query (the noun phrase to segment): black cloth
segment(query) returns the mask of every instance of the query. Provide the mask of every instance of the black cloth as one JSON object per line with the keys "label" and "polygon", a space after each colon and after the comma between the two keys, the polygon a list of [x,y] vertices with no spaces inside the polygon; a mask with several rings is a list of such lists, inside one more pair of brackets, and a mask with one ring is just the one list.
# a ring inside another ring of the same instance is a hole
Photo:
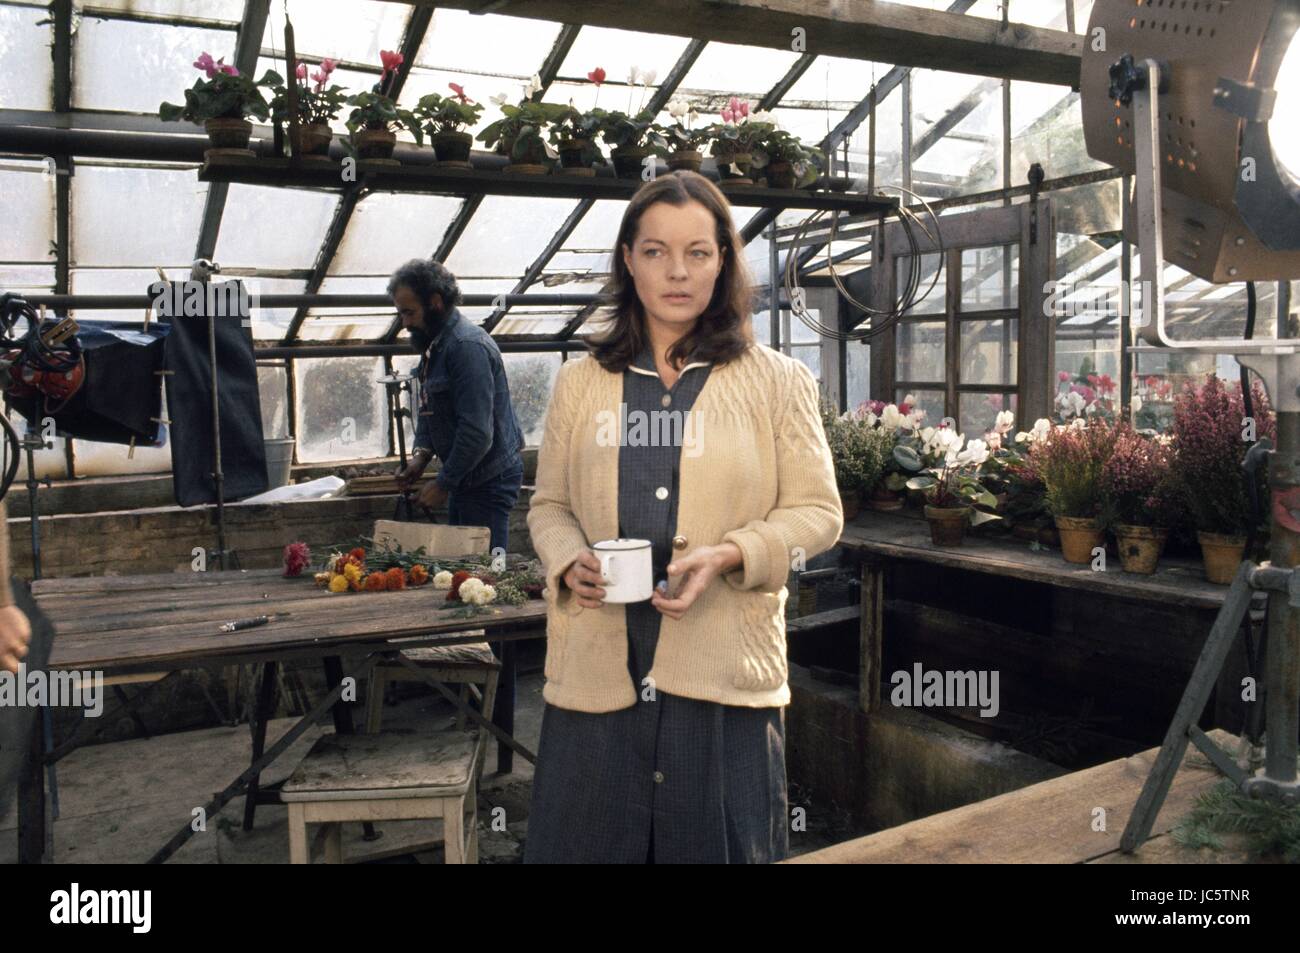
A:
{"label": "black cloth", "polygon": [[[178,506],[189,506],[216,502],[214,442],[209,365],[207,317],[173,317],[166,341],[165,366],[174,373],[167,377],[168,414],[170,419],[174,493]],[[216,343],[224,502],[236,501],[266,491],[269,487],[258,382],[251,332],[238,317],[214,317]]]}
{"label": "black cloth", "polygon": [[[9,804],[15,795],[19,773],[29,756],[31,741],[40,707],[0,705],[0,817],[4,817]],[[53,628],[48,620],[37,608],[26,582],[13,577],[11,584],[13,603],[27,615],[32,631],[27,655],[22,661],[26,672],[47,671],[54,634]],[[0,672],[0,678],[12,677]]]}
{"label": "black cloth", "polygon": [[[524,854],[526,863],[765,863],[783,859],[789,850],[783,709],[731,706],[655,691],[651,697],[644,680],[652,666],[662,618],[650,601],[627,604],[628,671],[639,698],[632,707],[607,713],[586,713],[545,704]],[[629,439],[620,448],[618,492],[621,537],[650,539],[655,581],[665,578],[677,519],[681,441],[671,446],[629,446]],[[664,388],[648,347],[624,375],[623,398],[629,412],[689,411],[711,372],[708,365],[685,366],[671,390]],[[679,433],[691,440],[683,419]]]}

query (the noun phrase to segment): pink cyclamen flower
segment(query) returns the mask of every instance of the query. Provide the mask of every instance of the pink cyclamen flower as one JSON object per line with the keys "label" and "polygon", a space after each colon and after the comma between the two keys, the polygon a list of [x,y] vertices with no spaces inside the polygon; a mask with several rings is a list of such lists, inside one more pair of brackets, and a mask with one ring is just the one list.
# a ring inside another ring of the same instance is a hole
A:
{"label": "pink cyclamen flower", "polygon": [[383,67],[383,73],[386,74],[397,69],[404,62],[404,56],[400,52],[392,51],[381,51],[380,56]]}
{"label": "pink cyclamen flower", "polygon": [[217,74],[216,65],[210,54],[204,51],[200,55],[192,65],[196,68],[205,72],[210,80]]}
{"label": "pink cyclamen flower", "polygon": [[308,73],[308,65],[304,62],[299,62],[296,67],[295,74],[296,78],[300,80],[306,80]]}
{"label": "pink cyclamen flower", "polygon": [[239,72],[235,66],[227,64],[223,64],[219,59],[217,68],[220,73],[232,76],[238,76]]}
{"label": "pink cyclamen flower", "polygon": [[456,83],[449,83],[449,88],[451,88],[456,98],[462,103],[466,103],[471,101],[466,95],[462,86]]}
{"label": "pink cyclamen flower", "polygon": [[1063,383],[1069,380],[1071,376],[1068,372],[1064,371],[1058,372],[1058,381]]}
{"label": "pink cyclamen flower", "polygon": [[322,60],[321,68],[326,75],[327,76],[333,72],[337,67],[339,61],[335,59],[326,58]]}
{"label": "pink cyclamen flower", "polygon": [[729,123],[733,121],[735,113],[729,108],[724,108],[721,112],[721,117],[725,123]]}

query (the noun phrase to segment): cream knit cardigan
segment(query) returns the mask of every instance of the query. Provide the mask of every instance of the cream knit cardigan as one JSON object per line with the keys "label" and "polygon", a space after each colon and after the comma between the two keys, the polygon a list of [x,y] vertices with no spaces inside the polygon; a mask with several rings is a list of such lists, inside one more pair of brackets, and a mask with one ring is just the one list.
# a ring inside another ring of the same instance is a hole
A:
{"label": "cream knit cardigan", "polygon": [[[733,541],[743,553],[743,566],[714,580],[679,621],[663,616],[651,678],[654,689],[685,697],[747,707],[783,706],[789,703],[784,612],[787,578],[795,559],[809,559],[835,545],[844,524],[830,453],[820,418],[818,384],[804,364],[757,343],[732,362],[714,366],[693,407],[698,442],[681,452],[677,535],[686,538],[685,548],[673,550],[674,559],[701,547]],[[646,686],[633,687],[627,668],[625,605],[607,603],[599,609],[582,608],[560,578],[576,557],[594,542],[618,537],[618,440],[608,440],[608,411],[619,417],[623,375],[607,371],[591,356],[563,364],[550,401],[528,520],[532,541],[546,571],[547,629],[544,699],[559,708],[598,713],[631,707]]]}

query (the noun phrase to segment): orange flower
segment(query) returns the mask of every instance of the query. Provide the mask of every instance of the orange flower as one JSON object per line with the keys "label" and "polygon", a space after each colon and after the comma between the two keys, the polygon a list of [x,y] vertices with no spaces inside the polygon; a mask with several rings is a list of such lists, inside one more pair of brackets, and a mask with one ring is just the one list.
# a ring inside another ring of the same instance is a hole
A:
{"label": "orange flower", "polygon": [[400,590],[405,588],[406,581],[404,571],[399,567],[393,567],[384,574],[385,578],[386,588],[391,591]]}
{"label": "orange flower", "polygon": [[454,573],[452,579],[452,584],[447,597],[447,601],[456,601],[459,597],[459,591],[460,585],[472,575],[467,571],[462,570]]}
{"label": "orange flower", "polygon": [[351,550],[348,554],[349,558],[358,563],[363,563],[365,559],[365,550],[359,547]]}
{"label": "orange flower", "polygon": [[418,564],[413,566],[410,571],[410,583],[417,586],[422,585],[428,581],[429,577],[427,569],[422,565]]}
{"label": "orange flower", "polygon": [[373,572],[365,577],[364,584],[365,591],[384,591],[387,587],[387,581],[384,573],[380,572]]}

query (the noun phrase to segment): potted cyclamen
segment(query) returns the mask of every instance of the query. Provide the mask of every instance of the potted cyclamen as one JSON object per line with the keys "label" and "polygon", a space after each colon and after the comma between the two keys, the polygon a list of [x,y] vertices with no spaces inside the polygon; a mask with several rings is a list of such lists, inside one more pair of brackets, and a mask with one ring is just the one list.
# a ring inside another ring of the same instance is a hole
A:
{"label": "potted cyclamen", "polygon": [[770,113],[756,112],[751,116],[748,102],[733,96],[721,113],[722,123],[715,123],[709,128],[712,139],[711,153],[716,159],[721,184],[742,185],[753,185],[751,175],[754,148],[774,131],[775,125]]}
{"label": "potted cyclamen", "polygon": [[669,168],[674,171],[683,169],[698,172],[703,158],[702,147],[707,144],[712,133],[710,127],[693,128],[698,114],[693,106],[682,100],[673,100],[667,107],[670,116],[677,121],[667,126],[656,123],[652,128],[666,144],[661,153]]}
{"label": "potted cyclamen", "polygon": [[798,138],[785,130],[773,129],[755,148],[753,162],[754,166],[764,168],[768,187],[785,189],[808,188],[816,182],[826,162],[825,152],[817,148],[804,145]]}
{"label": "potted cyclamen", "polygon": [[982,440],[965,441],[964,437],[944,425],[935,430],[927,447],[927,455],[936,461],[926,472],[907,480],[907,488],[923,492],[926,499],[924,512],[930,527],[932,543],[937,546],[961,546],[968,520],[972,526],[1001,518],[994,514],[974,508],[976,504],[992,508],[996,502],[990,492],[979,481],[979,470],[988,458],[988,448]]}
{"label": "potted cyclamen", "polygon": [[448,83],[454,95],[445,97],[437,93],[431,93],[422,97],[412,111],[424,130],[428,132],[434,150],[437,166],[471,168],[469,158],[473,141],[473,136],[462,127],[475,125],[479,120],[483,106],[473,101],[466,95],[462,86],[456,83]]}
{"label": "potted cyclamen", "polygon": [[391,158],[396,144],[395,126],[403,127],[410,131],[418,144],[423,144],[423,134],[421,124],[411,111],[400,107],[386,92],[404,59],[401,53],[381,50],[382,71],[380,80],[371,91],[355,94],[346,101],[354,107],[346,123],[352,138],[352,148],[358,159],[394,165],[399,164]]}
{"label": "potted cyclamen", "polygon": [[594,108],[585,112],[579,111],[570,104],[561,117],[549,130],[549,140],[555,145],[559,155],[558,173],[594,177],[596,165],[605,165],[606,161],[595,141],[607,114],[605,110]]}
{"label": "potted cyclamen", "polygon": [[653,117],[645,110],[632,117],[621,111],[615,110],[603,115],[600,130],[603,141],[611,147],[610,155],[617,178],[642,179],[646,160],[666,150],[667,144],[654,127]]}
{"label": "potted cyclamen", "polygon": [[271,88],[284,82],[279,75],[269,70],[256,82],[239,74],[235,67],[222,62],[223,58],[214,61],[206,51],[192,65],[205,73],[207,80],[200,79],[184,93],[185,105],[177,105],[165,102],[159,106],[159,118],[164,121],[187,121],[204,125],[213,151],[251,155],[248,145],[253,126],[245,117],[254,116],[265,121],[269,116],[270,108],[261,91],[262,86]]}
{"label": "potted cyclamen", "polygon": [[1103,489],[1109,501],[1106,508],[1112,515],[1121,563],[1124,571],[1140,574],[1153,574],[1169,532],[1166,517],[1170,504],[1165,490],[1170,462],[1169,446],[1160,440],[1144,436],[1125,423],[1117,429],[1112,453],[1102,469]]}
{"label": "potted cyclamen", "polygon": [[[271,115],[276,121],[286,123],[290,131],[290,143],[294,157],[314,159],[328,159],[328,150],[333,137],[330,121],[337,118],[346,102],[346,90],[338,85],[325,87],[338,61],[326,58],[310,76],[313,83],[308,85],[309,63],[299,62],[294,73],[297,81],[296,96],[296,107],[291,118],[288,90],[284,85],[277,85],[271,104]],[[291,123],[290,119],[296,117],[297,123]]]}
{"label": "potted cyclamen", "polygon": [[[1253,420],[1247,422],[1240,387],[1236,383],[1229,388],[1222,380],[1211,374],[1199,389],[1187,384],[1174,405],[1175,470],[1182,500],[1186,503],[1197,530],[1207,580],[1222,584],[1230,584],[1245,553],[1246,538],[1252,527],[1251,508],[1243,476],[1243,462],[1250,445],[1245,436],[1276,441],[1276,422],[1262,386],[1252,388]],[[1262,473],[1257,473],[1260,500],[1268,501],[1267,486]]]}
{"label": "potted cyclamen", "polygon": [[557,104],[533,100],[531,96],[541,89],[540,79],[535,75],[524,91],[524,98],[516,105],[507,104],[504,94],[491,97],[490,101],[500,108],[503,117],[491,123],[480,132],[477,139],[510,159],[505,171],[546,175],[558,154],[542,136],[549,126],[559,121],[570,108],[567,104]]}
{"label": "potted cyclamen", "polygon": [[1063,557],[1069,563],[1086,564],[1092,560],[1095,549],[1103,545],[1108,501],[1104,491],[1103,471],[1113,449],[1116,433],[1104,420],[1094,419],[1089,422],[1079,419],[1072,425],[1053,432],[1047,439],[1034,443],[1030,452],[1030,461],[1044,485],[1047,509],[1054,519],[1060,538]]}

